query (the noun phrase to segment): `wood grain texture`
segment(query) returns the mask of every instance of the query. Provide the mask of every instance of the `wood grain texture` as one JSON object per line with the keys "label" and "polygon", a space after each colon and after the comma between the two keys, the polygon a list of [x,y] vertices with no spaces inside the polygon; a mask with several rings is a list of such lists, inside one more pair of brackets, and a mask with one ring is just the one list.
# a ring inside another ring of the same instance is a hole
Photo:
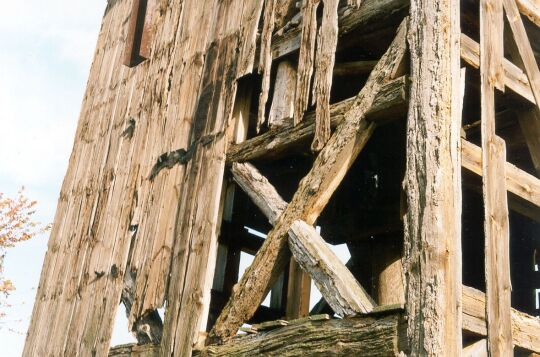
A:
{"label": "wood grain texture", "polygon": [[318,216],[371,135],[373,128],[373,124],[366,123],[365,116],[372,104],[377,92],[394,74],[406,51],[405,39],[407,26],[402,25],[393,43],[373,71],[368,80],[345,115],[345,121],[339,126],[327,145],[318,156],[311,170],[301,182],[298,190],[261,247],[252,264],[245,273],[210,333],[211,341],[224,339],[235,334],[238,329],[255,311],[288,260],[286,245],[287,232],[294,220],[301,219],[312,224]]}
{"label": "wood grain texture", "polygon": [[412,355],[425,356],[458,355],[462,351],[460,302],[461,296],[461,203],[459,147],[461,120],[461,100],[459,25],[460,2],[456,0],[412,0],[411,5],[409,44],[411,55],[411,84],[406,146],[407,156],[404,184],[407,212],[404,218],[404,271],[406,283],[406,309],[408,317],[408,339],[411,345]]}
{"label": "wood grain texture", "polygon": [[[301,123],[295,127],[291,122],[285,123],[281,128],[276,128],[248,140],[241,144],[231,146],[227,154],[228,163],[263,159],[267,160],[282,157],[294,149],[306,145],[313,137],[315,129],[315,112],[309,112]],[[403,117],[406,112],[408,96],[408,78],[404,76],[387,83],[380,89],[366,115],[366,119],[376,123],[380,123]],[[353,97],[330,106],[331,124],[333,129],[343,122],[345,114],[354,101]]]}
{"label": "wood grain texture", "polygon": [[266,121],[266,108],[270,87],[270,80],[272,64],[272,58],[271,49],[272,37],[274,29],[275,11],[276,0],[265,0],[263,22],[263,27],[261,37],[261,42],[259,68],[258,69],[262,76],[261,92],[259,97],[258,118],[257,116],[256,133],[260,131],[261,127]]}
{"label": "wood grain texture", "polygon": [[[482,336],[487,336],[486,313],[486,295],[482,292],[471,287],[463,286],[462,295],[463,293],[463,330]],[[511,315],[512,317],[511,324],[513,344],[532,352],[540,353],[540,322],[537,318],[521,312],[515,309],[511,309]]]}
{"label": "wood grain texture", "polygon": [[[503,79],[506,86],[516,93],[520,95],[530,102],[536,105],[536,101],[532,91],[526,74],[518,67],[506,59],[503,59],[503,63],[504,75]],[[463,60],[476,69],[480,69],[480,45],[475,41],[463,33],[461,35],[461,56]]]}
{"label": "wood grain texture", "polygon": [[268,120],[268,125],[270,129],[276,128],[285,125],[287,121],[292,121],[294,109],[297,70],[292,62],[285,60],[278,63],[272,103]]}
{"label": "wood grain texture", "polygon": [[482,0],[481,4],[480,35],[481,113],[482,169],[484,213],[485,255],[486,304],[486,317],[488,329],[488,349],[491,356],[513,356],[511,321],[511,285],[510,278],[509,225],[507,195],[505,184],[505,172],[506,150],[504,141],[495,135],[495,88],[501,86],[502,62],[502,50],[503,30],[501,1]]}
{"label": "wood grain texture", "polygon": [[535,0],[516,0],[517,5],[521,13],[530,19],[534,23],[538,26],[540,26],[540,4]]}
{"label": "wood grain texture", "polygon": [[315,132],[314,140],[311,146],[312,151],[317,152],[321,150],[329,139],[331,134],[330,115],[330,93],[332,86],[333,72],[338,36],[338,6],[339,0],[323,0],[323,9],[321,25],[318,33],[314,80],[313,89],[313,103],[316,107]]}
{"label": "wood grain texture", "polygon": [[295,259],[300,265],[304,271],[308,272],[323,296],[335,313],[342,317],[353,316],[360,313],[367,313],[371,312],[376,304],[356,280],[349,270],[330,249],[313,227],[302,221],[295,221],[291,226],[289,233],[289,247]]}
{"label": "wood grain texture", "polygon": [[540,71],[524,25],[518,8],[515,0],[502,0],[507,19],[513,34],[515,42],[522,60],[533,94],[537,104],[540,103]]}

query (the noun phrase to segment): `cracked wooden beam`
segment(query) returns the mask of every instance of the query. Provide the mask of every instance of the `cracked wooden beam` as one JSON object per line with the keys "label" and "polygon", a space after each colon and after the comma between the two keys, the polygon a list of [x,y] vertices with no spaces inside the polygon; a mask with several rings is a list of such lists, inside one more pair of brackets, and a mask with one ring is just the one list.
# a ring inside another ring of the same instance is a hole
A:
{"label": "cracked wooden beam", "polygon": [[318,156],[311,170],[301,182],[297,191],[289,204],[274,226],[254,260],[240,281],[209,335],[209,341],[220,341],[235,334],[240,326],[253,314],[281,272],[289,257],[287,246],[287,233],[294,220],[302,219],[308,223],[313,224],[336,189],[373,132],[375,125],[365,120],[366,113],[372,105],[377,92],[394,76],[405,55],[407,49],[406,40],[407,28],[405,20],[399,28],[397,36],[375,68],[364,86],[345,115],[345,119],[332,136],[328,143]]}
{"label": "cracked wooden beam", "polygon": [[[289,232],[289,246],[294,257],[303,270],[307,272],[314,281],[325,299],[339,316],[349,316],[359,313],[366,313],[372,310],[376,304],[356,280],[347,268],[328,247],[321,236],[316,232],[314,228],[301,221],[296,221],[291,226]],[[282,214],[287,205],[267,179],[254,167],[247,163],[234,163],[231,171],[235,181],[262,211],[273,225],[278,218]]]}
{"label": "cracked wooden beam", "polygon": [[[261,159],[278,158],[287,153],[292,149],[303,145],[313,138],[315,127],[315,113],[310,111],[299,125],[294,126],[291,119],[282,126],[271,130],[239,144],[231,146],[227,153],[227,163],[240,162]],[[408,76],[403,76],[384,84],[376,96],[371,107],[367,112],[366,119],[377,124],[404,116],[406,112],[408,95]],[[350,98],[330,106],[331,126],[336,127],[342,123],[348,110],[354,102],[355,98]]]}

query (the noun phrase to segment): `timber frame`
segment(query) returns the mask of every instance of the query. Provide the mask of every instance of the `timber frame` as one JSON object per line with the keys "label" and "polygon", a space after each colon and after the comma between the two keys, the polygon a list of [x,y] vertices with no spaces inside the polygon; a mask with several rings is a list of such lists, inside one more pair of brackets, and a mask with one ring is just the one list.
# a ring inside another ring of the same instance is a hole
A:
{"label": "timber frame", "polygon": [[[224,356],[232,355],[501,356],[540,354],[540,324],[532,295],[539,292],[540,230],[540,4],[533,0],[242,0],[219,1],[108,0],[70,162],[63,185],[24,351],[25,356]],[[125,306],[130,328],[139,344],[111,347],[110,342],[119,302]],[[330,247],[346,242],[352,258],[344,264]],[[310,311],[311,280],[323,297]],[[242,254],[253,255],[252,264],[239,276]],[[245,228],[266,233],[263,238],[247,234]],[[166,307],[163,321],[157,310]],[[269,306],[261,305],[269,294]]]}

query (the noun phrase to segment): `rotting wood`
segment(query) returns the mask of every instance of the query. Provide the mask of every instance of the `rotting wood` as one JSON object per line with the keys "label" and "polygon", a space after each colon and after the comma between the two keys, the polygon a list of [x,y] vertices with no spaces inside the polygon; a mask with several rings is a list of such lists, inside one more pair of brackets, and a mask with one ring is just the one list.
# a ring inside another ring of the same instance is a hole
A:
{"label": "rotting wood", "polygon": [[540,106],[540,71],[532,48],[530,43],[518,8],[516,4],[516,0],[502,0],[504,5],[506,16],[514,37],[515,42],[528,78],[537,106]]}
{"label": "rotting wood", "polygon": [[268,125],[270,129],[276,128],[285,125],[286,121],[292,121],[294,110],[294,104],[296,80],[296,67],[289,61],[285,60],[278,63],[273,98],[268,121]]}
{"label": "rotting wood", "polygon": [[[486,295],[482,292],[471,287],[463,286],[462,292],[463,296],[463,330],[482,336],[487,336],[486,316]],[[539,319],[519,311],[515,309],[511,309],[511,317],[512,341],[515,346],[523,348],[532,352],[540,353],[540,321]]]}
{"label": "rotting wood", "polygon": [[[540,180],[515,166],[507,162],[505,166],[506,181],[505,186],[508,191],[537,206],[540,207]],[[479,175],[482,175],[482,155],[481,148],[463,139],[462,142],[462,161],[463,167]]]}
{"label": "rotting wood", "polygon": [[[304,319],[297,322],[291,321],[285,326],[261,333],[253,333],[236,337],[221,345],[210,345],[201,350],[195,350],[193,356],[229,356],[233,355],[252,356],[301,356],[306,355],[307,351],[314,355],[326,356],[330,355],[357,356],[398,356],[402,351],[405,355],[408,351],[403,340],[404,323],[397,313],[375,317],[367,317],[344,319]],[[150,345],[145,346],[125,345],[113,348],[109,357],[129,357],[133,356],[150,357],[157,356],[157,347]]]}
{"label": "rotting wood", "polygon": [[303,119],[304,113],[308,106],[314,60],[317,29],[317,10],[320,0],[306,0],[302,2],[302,24],[301,37],[296,86],[294,111],[293,116],[294,124],[297,125]]}
{"label": "rotting wood", "polygon": [[265,0],[265,4],[263,20],[263,29],[261,37],[260,56],[259,67],[258,69],[262,76],[261,92],[259,98],[259,104],[256,130],[257,134],[266,120],[266,106],[268,98],[270,86],[270,80],[272,64],[272,55],[271,51],[272,35],[274,30],[275,8],[275,4],[276,0]]}
{"label": "rotting wood", "polygon": [[[516,93],[520,95],[531,103],[536,104],[536,101],[532,91],[526,74],[518,67],[506,59],[503,59],[503,63],[504,75],[503,79],[506,86]],[[476,69],[480,69],[480,45],[468,36],[462,33],[461,36],[461,56],[463,60]]]}
{"label": "rotting wood", "polygon": [[312,151],[317,152],[321,150],[329,139],[331,134],[330,119],[330,93],[332,85],[333,72],[338,35],[338,6],[339,0],[323,0],[323,11],[321,25],[317,41],[317,45],[314,80],[313,91],[313,102],[316,106],[315,133],[314,141],[311,146]]}
{"label": "rotting wood", "polygon": [[511,297],[509,235],[509,225],[507,195],[505,184],[505,175],[506,150],[504,141],[495,135],[495,87],[501,89],[502,83],[501,77],[502,73],[503,39],[503,13],[501,0],[481,0],[480,37],[481,109],[482,172],[484,212],[485,258],[486,304],[486,318],[488,330],[488,349],[491,356],[513,356],[511,321]]}
{"label": "rotting wood", "polygon": [[[241,144],[231,146],[227,154],[227,163],[261,159],[278,158],[292,149],[307,142],[313,137],[315,128],[314,123],[314,112],[309,112],[301,123],[294,127],[292,123],[286,123],[282,127],[274,129],[248,140]],[[366,115],[367,120],[379,123],[404,116],[407,108],[408,90],[408,78],[403,76],[384,85],[377,94],[370,109]],[[350,98],[330,106],[331,127],[336,127],[343,122],[345,113],[354,102],[354,98]]]}
{"label": "rotting wood", "polygon": [[406,169],[403,187],[406,194],[406,214],[404,218],[404,256],[403,260],[406,285],[406,308],[408,319],[407,337],[411,347],[411,354],[422,356],[458,355],[462,352],[461,323],[461,181],[459,150],[462,94],[460,72],[460,1],[422,0],[411,0],[409,42],[411,57],[411,79],[409,113],[407,126]]}
{"label": "rotting wood", "polygon": [[[409,7],[410,0],[362,0],[360,7],[354,11],[340,10],[338,20],[340,37],[346,36],[354,32],[369,33],[393,25],[398,25],[402,18],[407,15],[407,11]],[[297,27],[284,34],[276,35],[272,42],[272,50],[274,59],[286,56],[300,49],[302,41],[301,36],[302,29]]]}
{"label": "rotting wood", "polygon": [[320,213],[373,132],[374,125],[365,121],[365,115],[371,106],[377,93],[385,82],[391,79],[405,55],[406,49],[405,37],[407,32],[405,22],[400,27],[397,35],[390,47],[371,74],[368,80],[345,115],[345,120],[336,130],[328,143],[318,156],[311,170],[301,182],[298,190],[261,247],[252,264],[245,273],[210,333],[210,341],[218,341],[235,334],[240,326],[252,315],[287,262],[288,254],[286,247],[287,233],[294,220],[301,219],[312,225]]}
{"label": "rotting wood", "polygon": [[323,296],[334,312],[340,316],[351,316],[360,313],[367,313],[373,310],[375,303],[372,299],[360,285],[351,273],[339,259],[330,249],[313,227],[302,221],[295,221],[291,226],[289,233],[289,247],[295,259],[300,265],[312,278]]}
{"label": "rotting wood", "polygon": [[[289,233],[289,246],[294,257],[304,271],[308,272],[311,277],[315,282],[321,293],[337,314],[341,316],[349,316],[359,313],[366,313],[372,310],[376,304],[359,284],[354,277],[329,248],[314,228],[301,221],[292,223]],[[266,178],[260,174],[256,168],[246,163],[241,164],[235,163],[232,168],[233,178],[263,212],[270,222],[274,224],[287,205]]]}

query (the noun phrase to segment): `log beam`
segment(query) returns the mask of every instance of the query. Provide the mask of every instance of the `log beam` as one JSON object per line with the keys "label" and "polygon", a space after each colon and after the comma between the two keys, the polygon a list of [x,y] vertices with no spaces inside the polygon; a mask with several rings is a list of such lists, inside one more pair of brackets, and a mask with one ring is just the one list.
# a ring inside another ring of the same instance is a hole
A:
{"label": "log beam", "polygon": [[[311,112],[306,114],[302,122],[296,126],[289,122],[280,127],[259,135],[240,144],[231,146],[227,152],[227,163],[248,161],[262,159],[278,158],[289,152],[293,148],[297,148],[312,139],[315,131],[315,113]],[[391,81],[383,86],[376,96],[371,107],[368,111],[366,119],[375,123],[379,123],[404,116],[407,106],[407,77],[404,76]],[[355,98],[350,98],[330,106],[331,126],[336,127],[342,123],[346,113],[353,103]]]}
{"label": "log beam", "polygon": [[393,43],[374,69],[366,83],[345,115],[345,120],[336,130],[325,147],[318,156],[311,170],[301,182],[298,190],[268,236],[263,246],[240,281],[237,288],[209,335],[210,341],[219,341],[235,334],[239,328],[254,312],[283,269],[288,260],[287,233],[294,220],[300,219],[313,224],[340,183],[348,170],[367,142],[374,129],[374,124],[366,122],[365,117],[381,87],[394,76],[406,53],[406,38],[407,28],[404,21]]}

